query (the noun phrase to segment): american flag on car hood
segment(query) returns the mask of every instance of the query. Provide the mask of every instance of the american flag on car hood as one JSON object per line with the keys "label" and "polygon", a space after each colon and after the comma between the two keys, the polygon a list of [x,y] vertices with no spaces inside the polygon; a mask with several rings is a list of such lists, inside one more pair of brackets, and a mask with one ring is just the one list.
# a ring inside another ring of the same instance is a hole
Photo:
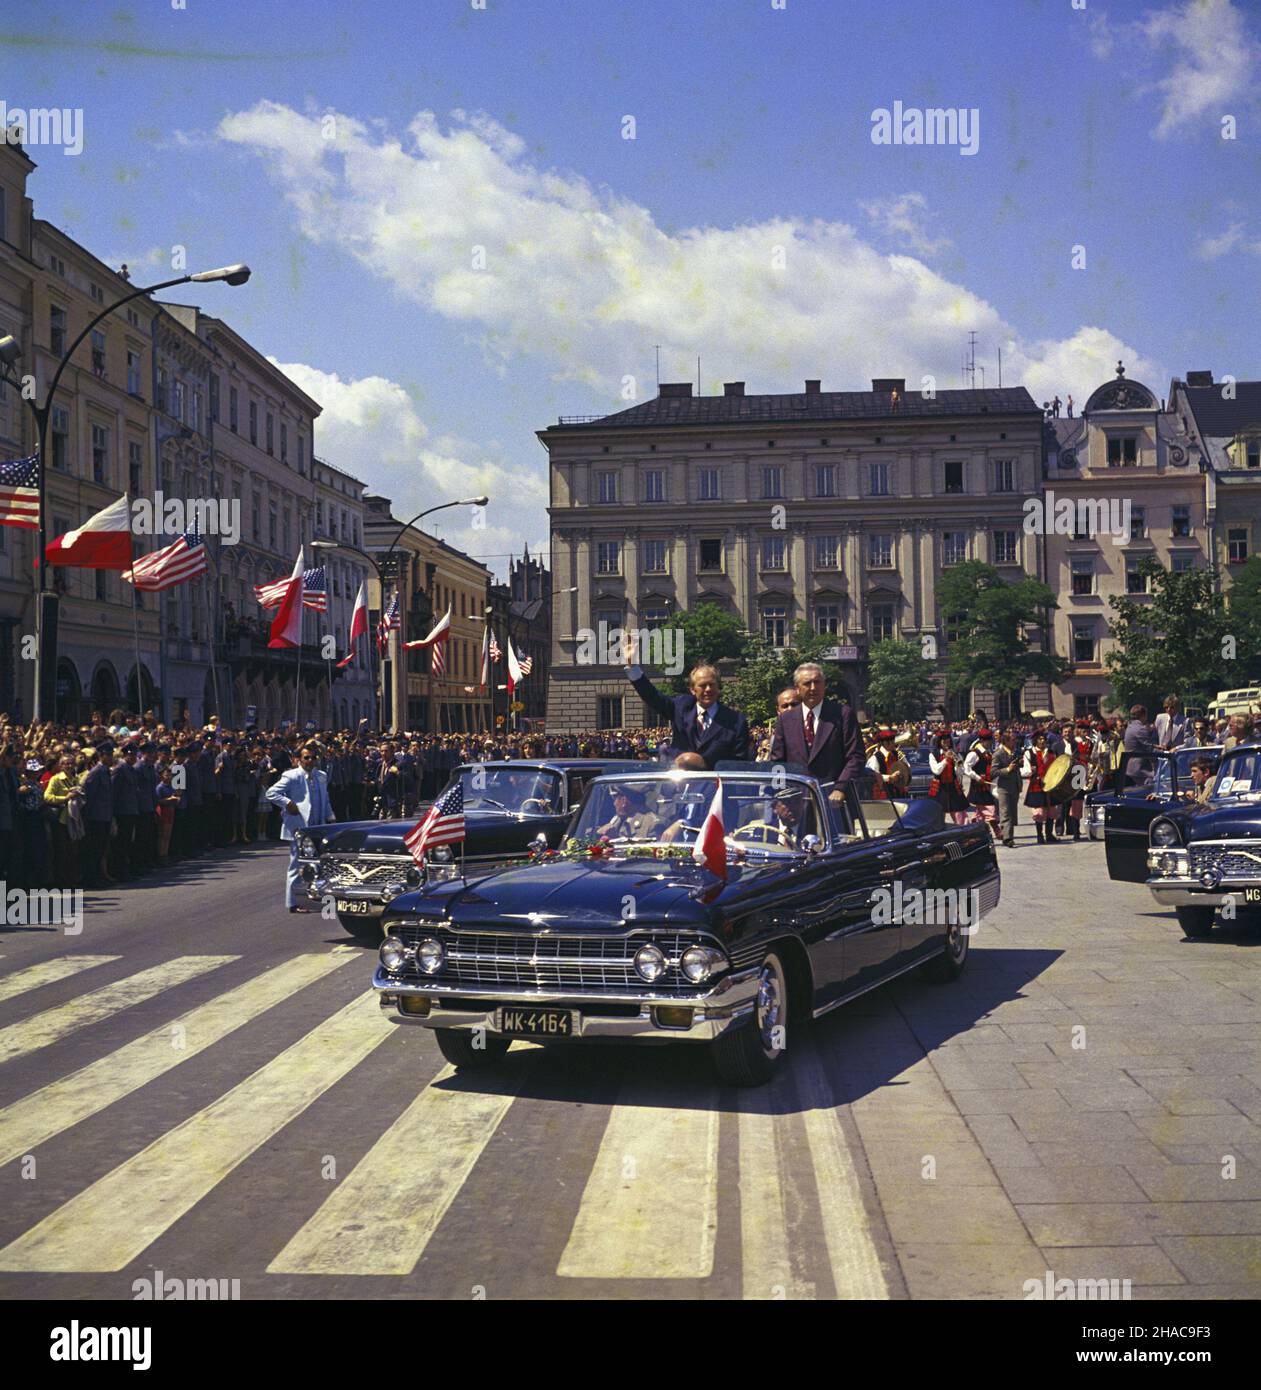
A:
{"label": "american flag on car hood", "polygon": [[465,823],[462,782],[458,781],[436,801],[421,821],[403,838],[417,864],[423,864],[426,850],[433,846],[462,842],[465,837]]}

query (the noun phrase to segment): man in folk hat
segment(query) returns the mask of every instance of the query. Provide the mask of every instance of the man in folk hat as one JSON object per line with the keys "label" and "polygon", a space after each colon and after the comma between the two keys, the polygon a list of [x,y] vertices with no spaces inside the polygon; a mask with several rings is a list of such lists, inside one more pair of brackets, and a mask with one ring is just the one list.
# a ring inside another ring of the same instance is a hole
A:
{"label": "man in folk hat", "polygon": [[866,767],[873,775],[872,795],[874,799],[888,799],[899,790],[899,760],[896,750],[896,735],[892,728],[882,725],[876,729],[875,736],[877,745],[867,760]]}
{"label": "man in folk hat", "polygon": [[1061,804],[1059,833],[1063,838],[1070,834],[1074,842],[1081,839],[1080,826],[1084,808],[1084,796],[1094,757],[1095,747],[1092,735],[1092,724],[1090,718],[1082,718],[1076,721],[1076,728],[1071,737],[1066,738],[1065,751],[1074,761],[1070,772],[1074,793],[1074,798]]}

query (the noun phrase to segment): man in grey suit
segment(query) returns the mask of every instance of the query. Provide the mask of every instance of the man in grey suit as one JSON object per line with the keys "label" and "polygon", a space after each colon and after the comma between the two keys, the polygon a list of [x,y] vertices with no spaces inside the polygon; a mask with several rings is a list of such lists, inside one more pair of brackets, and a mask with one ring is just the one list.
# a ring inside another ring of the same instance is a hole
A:
{"label": "man in grey suit", "polygon": [[314,910],[299,902],[299,897],[305,898],[305,891],[300,896],[298,888],[298,833],[306,827],[334,823],[336,819],[329,799],[327,774],[316,767],[318,748],[315,744],[307,744],[301,749],[298,767],[285,772],[267,791],[266,799],[281,810],[281,840],[290,842],[290,857],[286,881],[286,902],[291,912],[305,912]]}

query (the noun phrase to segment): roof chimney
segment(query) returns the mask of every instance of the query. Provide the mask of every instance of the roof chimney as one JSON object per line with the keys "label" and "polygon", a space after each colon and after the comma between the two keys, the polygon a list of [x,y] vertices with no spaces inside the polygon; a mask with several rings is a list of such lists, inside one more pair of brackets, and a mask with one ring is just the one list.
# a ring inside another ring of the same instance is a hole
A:
{"label": "roof chimney", "polygon": [[905,395],[905,378],[874,378],[872,382],[872,393],[891,393],[895,391],[901,395]]}
{"label": "roof chimney", "polygon": [[817,395],[821,393],[821,379],[805,379],[805,394],[810,395]]}
{"label": "roof chimney", "polygon": [[1188,387],[1210,387],[1214,385],[1213,373],[1209,371],[1188,371],[1186,377],[1186,383]]}
{"label": "roof chimney", "polygon": [[724,396],[731,397],[743,397],[745,394],[745,384],[742,380],[737,382],[725,382],[723,388]]}
{"label": "roof chimney", "polygon": [[673,397],[688,398],[692,397],[692,382],[659,383],[659,398]]}

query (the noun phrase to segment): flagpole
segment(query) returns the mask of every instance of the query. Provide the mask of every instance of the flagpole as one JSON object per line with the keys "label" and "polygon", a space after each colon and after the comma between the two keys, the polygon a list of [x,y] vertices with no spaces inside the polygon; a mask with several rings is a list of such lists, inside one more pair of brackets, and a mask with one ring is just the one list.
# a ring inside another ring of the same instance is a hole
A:
{"label": "flagpole", "polygon": [[[134,568],[136,560],[134,532],[129,532],[130,538],[131,563],[130,567],[133,578],[131,585],[132,599],[133,632],[136,670],[136,709],[139,716],[143,711],[143,695],[138,614],[137,586]],[[126,492],[128,515],[131,513],[131,501],[129,492]]]}
{"label": "flagpole", "polygon": [[302,650],[304,637],[305,605],[300,603],[298,657],[295,684],[295,707],[294,724],[295,730],[300,730],[299,716],[300,712],[300,703]]}

